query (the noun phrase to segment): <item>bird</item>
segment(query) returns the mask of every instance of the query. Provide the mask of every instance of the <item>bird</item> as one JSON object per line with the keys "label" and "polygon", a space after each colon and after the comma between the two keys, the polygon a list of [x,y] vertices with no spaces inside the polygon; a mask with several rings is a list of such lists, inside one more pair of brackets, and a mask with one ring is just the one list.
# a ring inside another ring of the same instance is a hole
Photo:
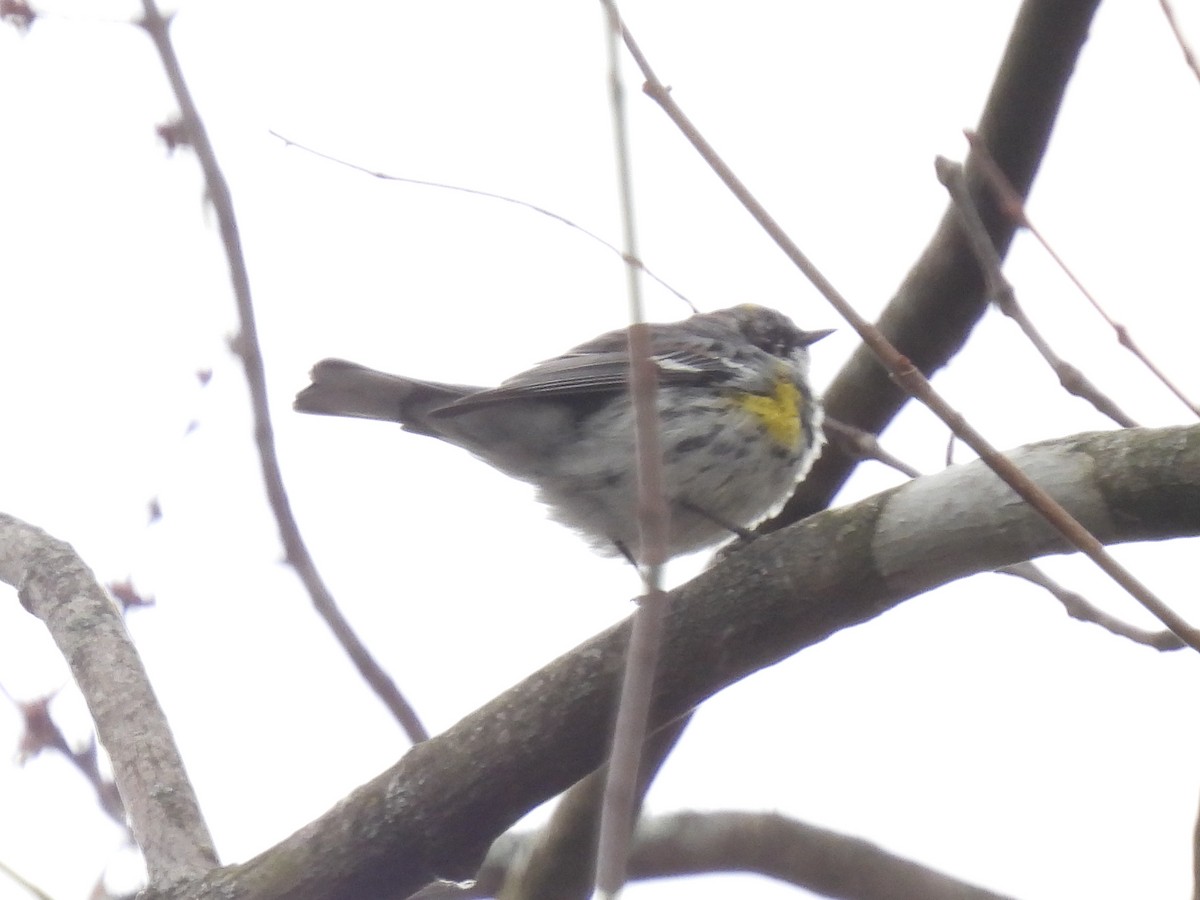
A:
{"label": "bird", "polygon": [[[392,421],[411,433],[436,438],[465,450],[506,475],[533,484],[552,518],[578,531],[601,555],[622,555],[636,564],[640,558],[634,411],[629,389],[630,359],[627,328],[610,331],[489,387],[450,384],[390,374],[340,359],[322,359],[311,370],[311,383],[297,394],[293,407],[301,413]],[[664,492],[669,511],[667,558],[700,550],[740,534],[782,505],[823,447],[822,408],[808,381],[809,347],[833,330],[804,331],[774,308],[743,303],[671,323],[645,325],[658,386],[656,399],[662,451]]]}

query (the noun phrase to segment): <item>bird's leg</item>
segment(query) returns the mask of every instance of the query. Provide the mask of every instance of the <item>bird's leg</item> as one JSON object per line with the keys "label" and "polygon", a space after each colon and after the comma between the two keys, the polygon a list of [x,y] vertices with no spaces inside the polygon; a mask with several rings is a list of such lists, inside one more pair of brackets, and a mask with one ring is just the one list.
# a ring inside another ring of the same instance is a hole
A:
{"label": "bird's leg", "polygon": [[743,541],[747,543],[754,540],[758,536],[755,532],[727,520],[715,514],[693,502],[685,498],[681,498],[676,501],[684,508],[700,516],[729,531]]}

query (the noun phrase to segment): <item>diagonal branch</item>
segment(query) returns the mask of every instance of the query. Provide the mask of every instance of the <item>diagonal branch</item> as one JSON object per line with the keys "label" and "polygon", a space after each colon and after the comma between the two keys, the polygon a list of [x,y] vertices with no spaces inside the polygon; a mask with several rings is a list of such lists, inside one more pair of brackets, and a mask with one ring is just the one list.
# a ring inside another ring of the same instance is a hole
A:
{"label": "diagonal branch", "polygon": [[35,900],[55,900],[52,896],[24,877],[19,873],[1,861],[0,862],[0,874],[13,882]]}
{"label": "diagonal branch", "polygon": [[[1107,552],[1100,541],[1021,468],[997,450],[933,388],[927,376],[878,329],[863,317],[787,234],[701,134],[656,75],[627,28],[622,29],[627,47],[646,77],[645,92],[663,109],[714,172],[796,267],[852,327],[895,382],[937,416],[1025,501],[1075,547],[1188,645],[1200,653],[1200,629],[1196,629]],[[979,211],[982,218],[987,210],[981,204]],[[993,206],[989,212],[1000,215]]]}
{"label": "diagonal branch", "polygon": [[1160,630],[1150,631],[1125,622],[1097,607],[1077,592],[1068,589],[1030,562],[1022,562],[1000,568],[997,573],[1025,580],[1041,588],[1058,600],[1068,615],[1080,621],[1095,624],[1115,635],[1164,652],[1182,649],[1186,646],[1178,637],[1169,631]]}
{"label": "diagonal branch", "polygon": [[[1105,394],[1080,370],[1060,357],[1030,319],[1017,299],[1014,288],[1003,273],[1002,262],[983,223],[967,185],[964,166],[939,156],[934,164],[938,177],[947,190],[960,215],[961,222],[977,261],[982,269],[987,295],[1002,313],[1015,322],[1035,349],[1056,375],[1062,387],[1070,393],[1091,403],[1096,410],[1122,427],[1137,427],[1138,423]],[[987,153],[980,144],[980,153]]]}
{"label": "diagonal branch", "polygon": [[217,161],[216,154],[188,88],[169,35],[169,21],[159,11],[154,0],[143,0],[144,14],[141,24],[154,42],[179,107],[186,141],[195,149],[216,214],[229,267],[241,327],[235,346],[241,359],[248,384],[261,469],[271,509],[275,516],[287,561],[293,567],[310,596],[314,606],[363,677],[396,718],[414,743],[429,737],[414,710],[385,671],[373,657],[342,614],[308,550],[291,509],[278,460],[267,398],[265,368],[258,337],[247,267],[229,186]]}
{"label": "diagonal branch", "polygon": [[1034,237],[1054,262],[1113,331],[1119,344],[1136,357],[1150,373],[1195,415],[1200,418],[1200,409],[1137,344],[1127,327],[1114,319],[1070,267],[1029,217],[1023,201],[1004,175],[974,132],[967,130],[965,134],[979,165],[979,171],[986,181],[990,190],[994,191],[1005,214]]}
{"label": "diagonal branch", "polygon": [[1199,82],[1200,80],[1200,62],[1184,35],[1169,0],[1159,0],[1159,4],[1170,29],[1181,51],[1185,63]]}
{"label": "diagonal branch", "polygon": [[[671,594],[651,714],[652,730],[676,720],[712,694],[851,625],[860,624],[939,584],[1042,554],[1069,550],[1069,546],[981,462],[974,462],[911,482],[850,506],[818,514],[788,528],[760,538]],[[360,788],[320,819],[244,865],[215,874],[206,882],[215,898],[236,885],[239,900],[285,896],[292,900],[403,898],[439,877],[458,881],[473,877],[491,842],[527,812],[601,765],[629,633],[628,621],[594,637],[434,738],[411,749],[396,765]],[[1147,540],[1200,534],[1200,429],[1190,428],[1128,430],[1074,436],[1013,451],[1011,457],[1049,486],[1065,505],[1104,542]]]}
{"label": "diagonal branch", "polygon": [[[1067,86],[1100,0],[1027,0],[1022,5],[976,131],[1022,197],[1027,196],[1041,162]],[[987,307],[984,280],[952,207],[948,207],[930,242],[878,320],[878,328],[923,374],[932,375],[960,350]],[[860,346],[824,393],[823,402],[828,416],[868,432],[881,433],[908,400],[867,346]],[[772,526],[788,524],[827,506],[857,465],[857,459],[827,447]],[[986,195],[974,153],[966,161],[968,181],[994,245],[1002,258],[1006,256],[1017,226]]]}

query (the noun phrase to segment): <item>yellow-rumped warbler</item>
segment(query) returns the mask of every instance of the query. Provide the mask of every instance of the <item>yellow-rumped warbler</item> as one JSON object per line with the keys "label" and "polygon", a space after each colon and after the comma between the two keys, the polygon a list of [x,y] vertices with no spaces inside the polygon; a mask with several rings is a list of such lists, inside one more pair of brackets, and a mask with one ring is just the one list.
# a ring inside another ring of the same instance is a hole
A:
{"label": "yellow-rumped warbler", "polygon": [[[620,552],[632,559],[639,545],[633,408],[628,389],[630,363],[625,328],[600,336],[490,388],[445,384],[386,374],[342,360],[321,360],[312,371],[312,383],[297,395],[294,407],[301,412],[396,421],[409,431],[434,437],[465,449],[510,476],[532,483],[555,519],[578,530],[603,554]],[[821,408],[807,381],[808,347],[830,331],[802,331],[781,313],[754,304],[694,316],[679,323],[649,325],[650,350],[660,382],[657,399],[663,454],[665,493],[670,505],[669,554],[673,556],[711,545],[768,514],[805,474],[822,443]]]}

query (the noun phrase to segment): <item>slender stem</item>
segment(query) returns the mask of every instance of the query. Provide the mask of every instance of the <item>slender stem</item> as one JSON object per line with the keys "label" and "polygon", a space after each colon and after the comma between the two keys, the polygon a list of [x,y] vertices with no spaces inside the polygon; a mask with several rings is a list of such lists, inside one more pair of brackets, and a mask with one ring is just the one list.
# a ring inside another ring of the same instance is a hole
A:
{"label": "slender stem", "polygon": [[227,258],[241,327],[235,346],[241,359],[249,387],[256,442],[269,504],[274,514],[287,559],[310,595],[311,602],[364,678],[415,743],[429,738],[415,711],[349,625],[324,581],[301,535],[283,481],[276,450],[267,397],[265,367],[259,342],[247,268],[230,190],[185,79],[169,35],[169,20],[163,17],[153,0],[143,0],[144,17],[141,23],[155,44],[179,107],[188,143],[194,148],[204,174],[208,195],[215,210]]}
{"label": "slender stem", "polygon": [[1196,416],[1200,418],[1200,406],[1193,402],[1137,344],[1126,326],[1114,319],[1082,281],[1030,218],[1020,195],[999,166],[984,143],[975,132],[969,130],[964,133],[970,145],[979,170],[990,188],[996,195],[1000,206],[1012,221],[1029,231],[1055,263],[1094,309],[1114,331],[1118,343],[1135,356],[1166,388]]}
{"label": "slender stem", "polygon": [[630,151],[624,87],[620,72],[621,19],[613,0],[602,0],[606,15],[610,100],[613,123],[631,325],[629,329],[630,387],[636,422],[637,505],[641,546],[638,556],[646,588],[636,613],[627,654],[603,800],[597,853],[596,886],[601,897],[616,897],[625,883],[629,850],[637,806],[637,776],[644,742],[667,600],[661,588],[663,569],[667,558],[669,513],[664,491],[662,452],[657,400],[657,372],[651,357],[649,334],[643,323],[640,264],[637,248]]}
{"label": "slender stem", "polygon": [[528,210],[548,218],[582,234],[623,259],[631,266],[636,266],[656,283],[679,299],[696,313],[696,307],[687,297],[644,265],[640,259],[631,257],[605,238],[560,213],[523,199],[480,189],[453,184],[398,175],[366,167],[315,149],[270,129],[270,134],[288,146],[296,148],[318,158],[384,181],[460,193],[475,197],[499,201]]}
{"label": "slender stem", "polygon": [[1105,394],[1080,370],[1060,357],[1030,319],[1017,299],[1015,289],[1002,272],[1002,261],[971,194],[963,165],[938,156],[935,167],[939,180],[945,186],[960,217],[960,223],[982,271],[990,298],[1000,311],[1015,322],[1029,341],[1058,377],[1061,385],[1070,393],[1090,402],[1096,410],[1124,428],[1138,427],[1139,423],[1121,409],[1114,400]]}

